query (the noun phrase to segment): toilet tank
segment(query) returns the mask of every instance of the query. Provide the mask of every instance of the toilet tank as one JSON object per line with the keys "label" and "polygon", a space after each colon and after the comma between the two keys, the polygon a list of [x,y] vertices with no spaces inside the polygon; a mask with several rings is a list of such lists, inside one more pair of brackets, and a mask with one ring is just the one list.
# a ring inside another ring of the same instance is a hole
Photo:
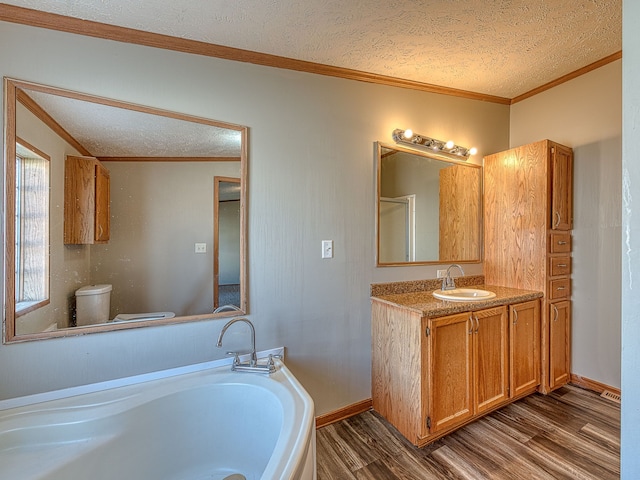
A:
{"label": "toilet tank", "polygon": [[113,285],[107,284],[101,285],[90,285],[82,287],[75,292],[76,302],[76,326],[84,326],[103,323],[109,321],[110,305],[110,298]]}

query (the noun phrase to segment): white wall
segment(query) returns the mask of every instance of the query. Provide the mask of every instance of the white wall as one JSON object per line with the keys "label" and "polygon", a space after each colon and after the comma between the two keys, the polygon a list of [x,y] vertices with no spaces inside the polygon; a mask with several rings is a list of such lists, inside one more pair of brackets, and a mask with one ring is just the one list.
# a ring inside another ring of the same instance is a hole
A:
{"label": "white wall", "polygon": [[625,1],[623,5],[623,106],[623,160],[622,164],[623,198],[622,224],[623,234],[621,240],[623,253],[622,260],[622,388],[623,392],[622,413],[621,474],[622,480],[631,480],[640,478],[640,456],[637,449],[640,444],[640,383],[639,377],[640,367],[640,298],[638,280],[640,269],[640,250],[639,246],[640,230],[639,208],[635,206],[636,199],[640,194],[640,136],[638,132],[640,128],[640,36],[636,27],[640,21],[640,2]]}
{"label": "white wall", "polygon": [[620,388],[620,365],[621,343],[620,337],[621,223],[622,99],[622,61],[616,61],[550,90],[513,105],[511,109],[510,130],[510,145],[514,147],[547,138],[574,149],[574,206],[572,302],[572,373],[615,387]]}
{"label": "white wall", "polygon": [[[314,398],[318,415],[370,397],[370,315],[369,286],[372,282],[434,278],[436,267],[374,268],[374,141],[390,142],[393,128],[412,128],[417,132],[478,147],[480,156],[508,148],[508,106],[195,56],[4,23],[0,25],[0,74],[122,100],[249,126],[249,287],[250,317],[256,324],[258,349],[286,345],[289,365]],[[224,351],[213,346],[224,321],[206,321],[193,324],[157,327],[0,346],[0,399],[113,378],[223,357]],[[335,258],[326,260],[319,258],[323,239],[334,239]],[[481,264],[464,266],[467,274],[481,273]]]}

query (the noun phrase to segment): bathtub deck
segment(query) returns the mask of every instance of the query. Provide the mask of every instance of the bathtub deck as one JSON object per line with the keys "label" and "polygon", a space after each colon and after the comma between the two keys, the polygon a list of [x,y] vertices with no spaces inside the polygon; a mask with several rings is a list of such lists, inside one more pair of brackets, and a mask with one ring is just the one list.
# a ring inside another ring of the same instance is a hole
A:
{"label": "bathtub deck", "polygon": [[479,480],[484,479],[500,480],[577,478],[599,480],[620,479],[620,405],[601,397],[596,393],[570,386],[566,386],[546,396],[535,394],[491,414],[421,449],[412,445],[375,412],[370,411],[317,430],[317,452],[318,480],[381,479],[425,479],[433,480],[459,478]]}

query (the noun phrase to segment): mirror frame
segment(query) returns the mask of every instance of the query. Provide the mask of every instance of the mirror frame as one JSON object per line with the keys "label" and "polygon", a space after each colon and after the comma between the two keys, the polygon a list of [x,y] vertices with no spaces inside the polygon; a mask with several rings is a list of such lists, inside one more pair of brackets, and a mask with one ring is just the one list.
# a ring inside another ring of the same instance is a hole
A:
{"label": "mirror frame", "polygon": [[455,259],[451,260],[419,261],[403,262],[380,262],[380,210],[381,188],[381,172],[382,166],[383,150],[387,149],[410,154],[453,165],[459,165],[473,168],[482,169],[482,165],[454,159],[440,155],[437,152],[431,153],[420,150],[408,148],[393,144],[389,144],[382,142],[374,142],[374,146],[376,163],[376,186],[375,209],[375,227],[376,231],[375,266],[380,267],[414,266],[425,265],[438,265],[456,263],[467,264],[478,263],[482,262],[483,254],[483,212],[482,195],[483,191],[482,178],[482,174],[480,179],[479,204],[479,220],[478,230],[479,234],[478,245],[478,259],[459,260]]}
{"label": "mirror frame", "polygon": [[[3,322],[3,344],[121,330],[190,322],[248,314],[247,255],[247,153],[248,127],[111,99],[10,78],[4,76],[5,131],[4,140],[5,144],[4,155],[5,203],[4,208],[5,218],[4,287],[5,303]],[[88,326],[68,328],[46,332],[23,334],[16,334],[15,313],[15,250],[14,246],[15,228],[15,191],[16,119],[18,97],[22,89],[31,90],[133,111],[238,131],[241,135],[240,166],[240,311],[211,313],[162,319],[131,322],[117,322]]]}

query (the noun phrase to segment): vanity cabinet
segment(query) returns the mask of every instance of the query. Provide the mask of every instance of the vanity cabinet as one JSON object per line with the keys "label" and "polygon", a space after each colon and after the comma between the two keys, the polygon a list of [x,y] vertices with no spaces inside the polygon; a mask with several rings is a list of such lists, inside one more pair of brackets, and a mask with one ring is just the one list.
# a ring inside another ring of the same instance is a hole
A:
{"label": "vanity cabinet", "polygon": [[108,243],[110,236],[110,180],[109,171],[94,157],[67,156],[65,160],[64,205],[64,244],[91,244]]}
{"label": "vanity cabinet", "polygon": [[433,433],[448,429],[490,409],[508,399],[508,343],[506,306],[454,315],[429,320],[427,333],[430,355],[429,363],[431,367],[429,374],[430,414],[427,418],[427,425]]}
{"label": "vanity cabinet", "polygon": [[[541,310],[541,344],[540,391],[546,393],[570,381],[570,360],[571,350],[570,331],[571,267],[571,230],[573,225],[572,190],[573,151],[569,148],[548,140],[544,140],[485,157],[483,166],[484,178],[484,273],[486,283],[540,291],[544,293]],[[557,319],[554,308],[559,309]]]}
{"label": "vanity cabinet", "polygon": [[422,446],[489,412],[525,395],[536,391],[539,377],[539,355],[538,338],[540,315],[539,300],[490,307],[433,317],[402,305],[379,300],[374,297],[372,301],[372,396],[373,408],[385,418],[415,445]]}

